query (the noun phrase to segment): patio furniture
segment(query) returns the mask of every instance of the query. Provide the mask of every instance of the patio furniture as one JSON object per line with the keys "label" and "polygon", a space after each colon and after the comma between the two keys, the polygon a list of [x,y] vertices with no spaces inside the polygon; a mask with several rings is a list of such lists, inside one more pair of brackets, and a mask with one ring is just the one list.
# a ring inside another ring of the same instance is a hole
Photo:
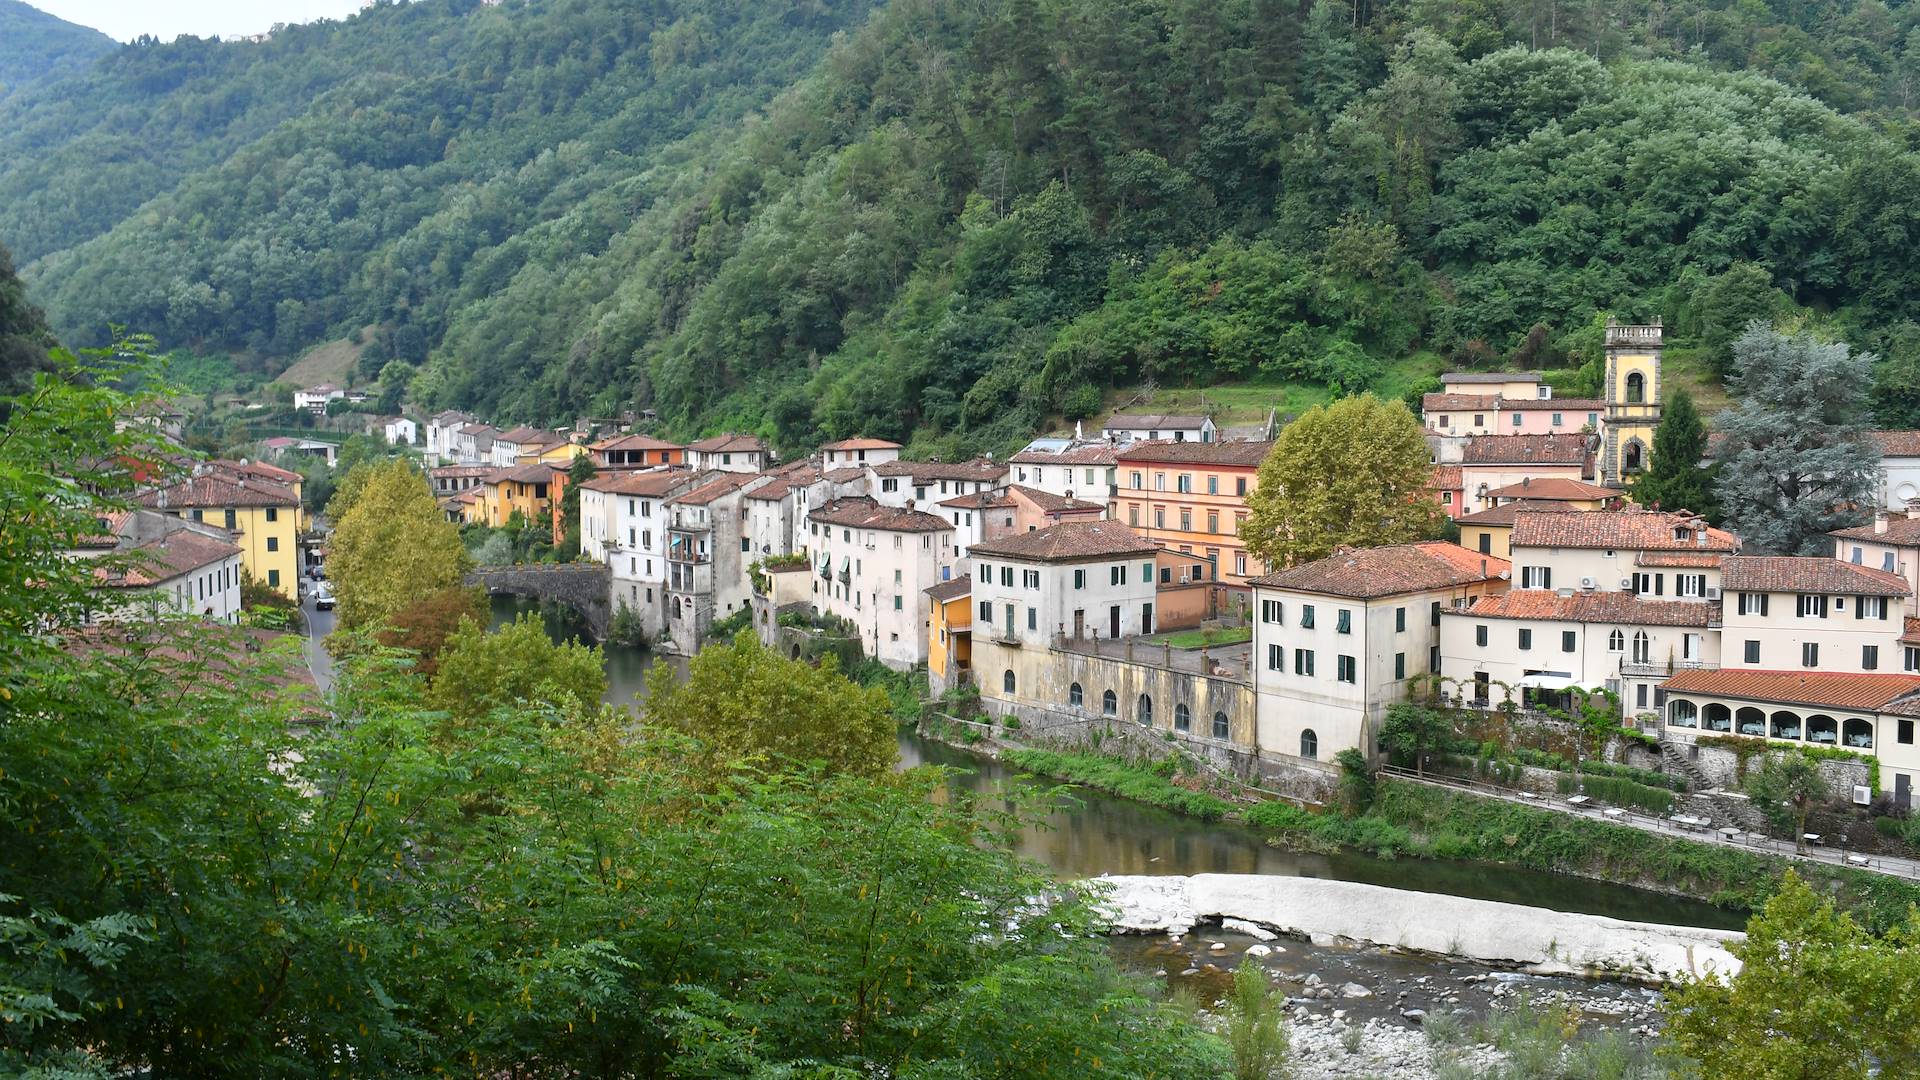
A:
{"label": "patio furniture", "polygon": [[1810,833],[1804,833],[1803,838],[1806,843],[1816,846],[1824,846],[1824,839],[1822,834]]}
{"label": "patio furniture", "polygon": [[1608,808],[1603,811],[1604,815],[1611,818],[1618,818],[1624,816],[1625,812],[1622,808],[1612,807],[1614,808]]}
{"label": "patio furniture", "polygon": [[1583,795],[1572,795],[1566,800],[1569,805],[1578,806],[1582,806],[1591,801],[1590,797]]}
{"label": "patio furniture", "polygon": [[1850,854],[1846,856],[1846,862],[1850,865],[1864,867],[1869,866],[1871,861],[1867,856],[1856,854]]}

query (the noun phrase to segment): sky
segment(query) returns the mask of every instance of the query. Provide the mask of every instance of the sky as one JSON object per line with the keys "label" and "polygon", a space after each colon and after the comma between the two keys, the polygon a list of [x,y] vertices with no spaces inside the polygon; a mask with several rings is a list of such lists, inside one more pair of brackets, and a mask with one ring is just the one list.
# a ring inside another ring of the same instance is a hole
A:
{"label": "sky", "polygon": [[263,33],[277,23],[302,23],[321,18],[340,18],[359,10],[365,0],[26,0],[35,7],[73,23],[94,28],[124,42],[146,33],[167,42],[180,35],[238,37]]}

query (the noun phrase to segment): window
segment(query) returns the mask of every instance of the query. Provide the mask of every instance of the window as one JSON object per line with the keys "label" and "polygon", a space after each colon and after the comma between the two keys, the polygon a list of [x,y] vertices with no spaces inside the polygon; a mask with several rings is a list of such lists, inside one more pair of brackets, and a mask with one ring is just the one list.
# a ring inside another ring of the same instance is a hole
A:
{"label": "window", "polygon": [[1275,600],[1261,600],[1261,622],[1269,624],[1284,624],[1282,601]]}
{"label": "window", "polygon": [[1007,695],[1014,695],[1016,688],[1016,678],[1015,673],[1008,669],[1003,672],[1003,692]]}
{"label": "window", "polygon": [[1031,606],[1027,607],[1027,630],[1032,631],[1037,630],[1037,609]]}
{"label": "window", "polygon": [[279,587],[280,583],[280,574],[278,569],[268,569],[268,583],[270,587]]}
{"label": "window", "polygon": [[1577,649],[1577,633],[1574,631],[1562,631],[1562,651],[1566,653],[1574,653]]}
{"label": "window", "polygon": [[1336,632],[1342,634],[1351,634],[1351,611],[1347,609],[1338,609],[1336,615]]}
{"label": "window", "polygon": [[1856,597],[1855,608],[1855,619],[1886,619],[1886,597],[1871,596]]}
{"label": "window", "polygon": [[1136,489],[1143,489],[1143,475],[1141,471],[1136,470],[1131,472],[1131,488]]}
{"label": "window", "polygon": [[1438,600],[1431,603],[1430,612],[1430,625],[1436,627],[1440,626],[1442,605]]}
{"label": "window", "polygon": [[1315,609],[1314,605],[1302,605],[1302,609],[1300,625],[1302,629],[1312,629],[1315,625]]}
{"label": "window", "polygon": [[978,579],[984,584],[992,585],[993,577],[992,567],[985,562],[978,564]]}
{"label": "window", "polygon": [[1640,595],[1662,595],[1664,591],[1664,574],[1637,573],[1633,574],[1633,593]]}
{"label": "window", "polygon": [[1804,668],[1818,668],[1818,644],[1813,642],[1805,642],[1802,646],[1802,662]]}
{"label": "window", "polygon": [[1185,703],[1177,703],[1174,710],[1174,727],[1177,732],[1189,732],[1191,726],[1190,709]]}
{"label": "window", "polygon": [[1763,617],[1767,616],[1767,594],[1743,592],[1739,594],[1738,613],[1743,616],[1752,615]]}
{"label": "window", "polygon": [[1039,571],[1035,570],[1022,570],[1022,587],[1028,589],[1036,589],[1040,588],[1041,580],[1041,575]]}
{"label": "window", "polygon": [[1139,504],[1130,503],[1128,507],[1129,517],[1129,525],[1132,527],[1138,527],[1140,523],[1139,516],[1140,509]]}
{"label": "window", "polygon": [[278,552],[278,538],[273,536],[266,537],[266,550],[270,552]]}
{"label": "window", "polygon": [[1484,414],[1475,414],[1473,421],[1474,426],[1479,427],[1485,424]]}
{"label": "window", "polygon": [[1180,493],[1191,493],[1191,475],[1182,473],[1176,477],[1176,491]]}
{"label": "window", "polygon": [[1395,653],[1394,676],[1395,681],[1406,679],[1406,657],[1404,653]]}
{"label": "window", "polygon": [[1563,413],[1556,412],[1551,414],[1551,426],[1556,427],[1564,426]]}
{"label": "window", "polygon": [[1903,651],[1903,669],[1908,672],[1920,672],[1920,647],[1906,647]]}
{"label": "window", "polygon": [[1315,672],[1315,651],[1296,648],[1295,653],[1295,675],[1313,676]]}
{"label": "window", "polygon": [[1142,693],[1137,700],[1137,721],[1144,726],[1150,726],[1152,722],[1152,700],[1150,696]]}
{"label": "window", "polygon": [[1219,533],[1219,516],[1217,511],[1209,511],[1206,516],[1206,531],[1209,533]]}
{"label": "window", "polygon": [[1117,715],[1117,697],[1115,691],[1109,689],[1103,692],[1102,705],[1102,715],[1110,717]]}
{"label": "window", "polygon": [[1230,726],[1227,714],[1223,711],[1217,711],[1213,714],[1212,723],[1212,733],[1214,738],[1224,740],[1230,738]]}
{"label": "window", "polygon": [[993,621],[993,606],[991,601],[983,600],[979,602],[980,619],[982,623],[990,626]]}
{"label": "window", "polygon": [[903,600],[901,596],[895,595],[893,598],[893,608],[895,611],[899,611],[903,610]]}
{"label": "window", "polygon": [[1234,552],[1234,567],[1233,574],[1244,577],[1247,573],[1247,556],[1245,552]]}
{"label": "window", "polygon": [[269,507],[265,511],[265,520],[269,522],[277,522],[277,508]]}
{"label": "window", "polygon": [[1915,721],[1910,719],[1900,719],[1898,723],[1896,737],[1898,743],[1911,745],[1914,741],[1914,733]]}
{"label": "window", "polygon": [[1209,495],[1218,495],[1218,479],[1217,475],[1210,475],[1206,477],[1207,491]]}
{"label": "window", "polygon": [[1512,425],[1517,428],[1523,426],[1523,416],[1517,412],[1512,415]]}
{"label": "window", "polygon": [[1486,647],[1488,643],[1488,639],[1489,631],[1486,625],[1482,624],[1475,627],[1475,643],[1477,647]]}
{"label": "window", "polygon": [[1427,671],[1430,673],[1439,673],[1441,667],[1440,654],[1440,649],[1438,645],[1429,646]]}
{"label": "window", "polygon": [[1283,646],[1273,643],[1269,643],[1267,651],[1267,665],[1270,670],[1285,672],[1285,659]]}
{"label": "window", "polygon": [[1348,683],[1357,683],[1357,665],[1354,657],[1345,655],[1338,655],[1336,662],[1336,676],[1338,681]]}
{"label": "window", "polygon": [[1247,492],[1247,482],[1245,477],[1236,477],[1236,496],[1245,496]]}
{"label": "window", "polygon": [[1523,651],[1532,649],[1532,630],[1529,628],[1521,628],[1518,632],[1518,648]]}
{"label": "window", "polygon": [[1750,665],[1758,665],[1760,661],[1760,652],[1761,644],[1759,640],[1749,639],[1744,642],[1743,662]]}
{"label": "window", "polygon": [[1154,475],[1154,489],[1158,491],[1166,491],[1166,474],[1162,472],[1156,472]]}
{"label": "window", "polygon": [[1300,737],[1300,756],[1307,759],[1317,759],[1317,736],[1312,729],[1304,729]]}
{"label": "window", "polygon": [[1676,579],[1676,595],[1681,597],[1696,598],[1704,596],[1706,585],[1706,576],[1702,574],[1677,574]]}
{"label": "window", "polygon": [[1878,645],[1864,645],[1862,656],[1862,669],[1866,671],[1878,670]]}
{"label": "window", "polygon": [[1631,662],[1637,664],[1645,664],[1649,662],[1650,650],[1650,639],[1644,630],[1635,632],[1632,643]]}
{"label": "window", "polygon": [[1068,696],[1068,703],[1071,707],[1078,708],[1082,707],[1083,703],[1083,688],[1077,681],[1070,684]]}
{"label": "window", "polygon": [[1085,570],[1082,568],[1074,570],[1073,583],[1073,588],[1077,590],[1085,589]]}
{"label": "window", "polygon": [[1013,584],[1013,568],[1009,566],[1000,567],[1001,583],[1003,587],[1011,588]]}
{"label": "window", "polygon": [[1405,632],[1406,628],[1406,611],[1405,607],[1398,607],[1395,612],[1395,633]]}
{"label": "window", "polygon": [[1180,531],[1192,531],[1192,514],[1190,509],[1183,507],[1180,511]]}
{"label": "window", "polygon": [[1608,640],[1608,650],[1615,653],[1622,652],[1625,646],[1623,633],[1620,629],[1616,628],[1610,632]]}
{"label": "window", "polygon": [[1526,589],[1551,589],[1551,568],[1544,566],[1523,566],[1522,571],[1522,579],[1521,588]]}
{"label": "window", "polygon": [[[740,550],[743,552],[748,552],[751,550],[749,537],[742,537],[740,543]],[[897,536],[895,538],[896,546],[898,546],[901,538]]]}
{"label": "window", "polygon": [[1799,594],[1797,598],[1797,616],[1803,618],[1825,618],[1827,614],[1827,595]]}

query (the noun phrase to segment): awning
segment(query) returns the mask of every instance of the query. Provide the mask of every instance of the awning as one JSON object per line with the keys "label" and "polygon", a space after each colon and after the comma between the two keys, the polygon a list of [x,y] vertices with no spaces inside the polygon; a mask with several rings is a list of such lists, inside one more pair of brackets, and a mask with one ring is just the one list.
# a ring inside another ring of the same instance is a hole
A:
{"label": "awning", "polygon": [[1584,684],[1582,680],[1575,679],[1563,673],[1551,672],[1545,672],[1525,675],[1515,683],[1519,688],[1529,688],[1554,691],[1574,689],[1598,689]]}

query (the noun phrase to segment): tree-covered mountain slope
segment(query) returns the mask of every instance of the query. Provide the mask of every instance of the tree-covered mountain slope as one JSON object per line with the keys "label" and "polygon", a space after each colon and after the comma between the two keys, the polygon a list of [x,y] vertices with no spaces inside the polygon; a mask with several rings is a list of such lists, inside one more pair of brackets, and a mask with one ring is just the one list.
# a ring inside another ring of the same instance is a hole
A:
{"label": "tree-covered mountain slope", "polygon": [[97,30],[67,22],[18,0],[0,0],[0,98],[12,91],[76,72],[118,48],[118,42]]}
{"label": "tree-covered mountain slope", "polygon": [[[0,127],[0,236],[29,254],[25,275],[62,333],[84,342],[117,321],[184,342],[286,354],[366,325],[379,327],[362,364],[410,379],[417,399],[536,421],[640,403],[678,432],[753,427],[791,446],[864,430],[950,451],[1004,447],[1048,414],[1087,415],[1107,385],[1292,379],[1358,390],[1416,348],[1468,362],[1582,355],[1597,312],[1666,319],[1676,338],[1724,342],[1735,315],[1797,311],[1886,354],[1892,382],[1920,350],[1920,284],[1906,254],[1920,235],[1920,158],[1910,152],[1908,10],[1862,3],[1521,6],[1190,0],[906,0],[885,7],[567,0],[487,6],[426,0],[249,45],[132,48],[59,96],[6,105],[37,137]],[[54,192],[91,183],[111,188],[65,217]],[[136,91],[141,64],[176,74]]]}

